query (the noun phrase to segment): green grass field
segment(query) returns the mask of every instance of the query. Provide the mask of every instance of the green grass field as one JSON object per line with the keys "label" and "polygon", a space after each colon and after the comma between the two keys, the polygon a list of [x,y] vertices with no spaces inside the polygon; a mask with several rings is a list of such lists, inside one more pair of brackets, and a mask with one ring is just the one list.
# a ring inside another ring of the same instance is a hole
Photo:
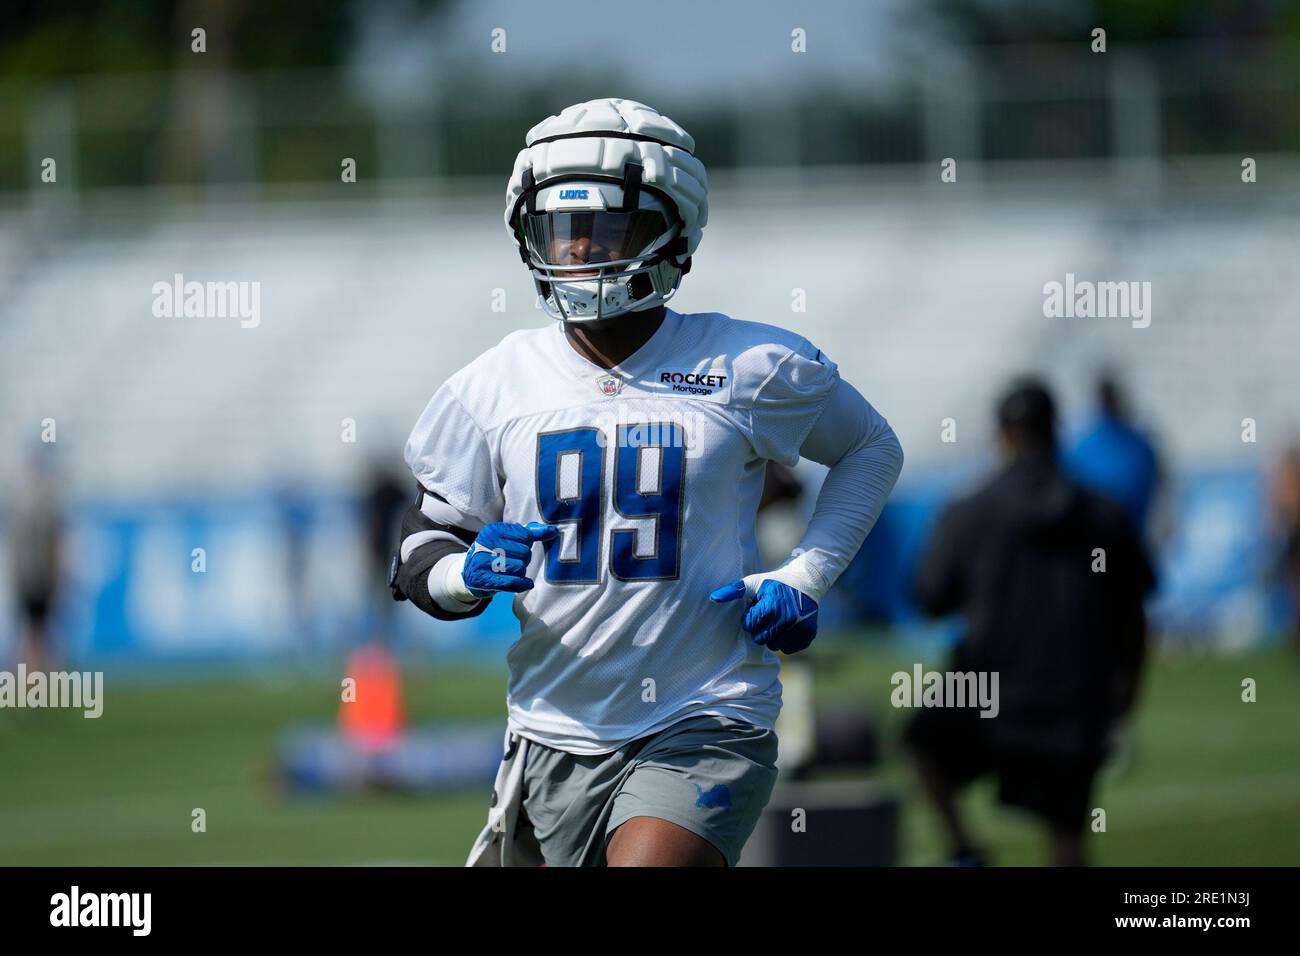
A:
{"label": "green grass field", "polygon": [[[314,864],[461,863],[486,813],[486,789],[433,798],[378,795],[303,798],[283,796],[270,784],[268,772],[280,732],[293,723],[334,720],[337,681],[293,675],[164,684],[120,683],[107,675],[104,717],[95,721],[64,711],[0,711],[0,865]],[[1278,652],[1226,658],[1166,659],[1153,663],[1127,760],[1107,774],[1096,802],[1108,812],[1108,830],[1089,839],[1095,862],[1109,865],[1300,864],[1300,662]],[[872,709],[885,737],[886,757],[876,775],[905,793],[903,857],[910,864],[936,863],[943,854],[930,813],[918,800],[897,746],[898,731],[909,713],[888,707],[889,675],[916,659],[888,646],[825,640],[815,660],[819,706],[859,701]],[[404,681],[412,721],[501,717],[504,675],[466,669],[408,669]],[[1034,822],[998,806],[987,783],[972,790],[967,804],[997,864],[1037,864],[1042,855]],[[1241,703],[1241,680],[1257,680],[1258,703]],[[198,806],[207,812],[207,832],[191,833],[191,811]]]}

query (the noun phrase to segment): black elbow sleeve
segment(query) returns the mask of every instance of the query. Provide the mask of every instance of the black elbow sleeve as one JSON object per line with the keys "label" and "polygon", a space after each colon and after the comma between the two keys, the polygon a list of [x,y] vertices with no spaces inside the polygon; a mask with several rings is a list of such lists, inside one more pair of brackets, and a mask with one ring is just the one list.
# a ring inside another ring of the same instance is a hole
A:
{"label": "black elbow sleeve", "polygon": [[[398,547],[390,563],[388,583],[395,601],[409,600],[424,612],[440,620],[457,620],[477,616],[485,610],[489,602],[485,599],[463,612],[449,612],[433,599],[428,586],[428,575],[436,564],[445,557],[467,551],[476,536],[471,530],[440,523],[429,517],[421,508],[423,496],[433,494],[421,488],[416,500],[407,510],[403,517]],[[402,559],[402,551],[407,551],[407,558]],[[407,546],[414,539],[414,547]]]}

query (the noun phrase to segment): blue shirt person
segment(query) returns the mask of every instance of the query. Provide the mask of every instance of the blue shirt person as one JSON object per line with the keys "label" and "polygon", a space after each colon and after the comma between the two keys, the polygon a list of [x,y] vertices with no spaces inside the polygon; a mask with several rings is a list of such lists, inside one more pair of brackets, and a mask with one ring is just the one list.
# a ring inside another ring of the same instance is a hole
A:
{"label": "blue shirt person", "polygon": [[1119,389],[1113,380],[1106,378],[1098,385],[1099,414],[1078,438],[1066,456],[1067,468],[1080,483],[1122,505],[1138,533],[1144,532],[1160,473],[1158,457],[1149,440],[1126,419]]}

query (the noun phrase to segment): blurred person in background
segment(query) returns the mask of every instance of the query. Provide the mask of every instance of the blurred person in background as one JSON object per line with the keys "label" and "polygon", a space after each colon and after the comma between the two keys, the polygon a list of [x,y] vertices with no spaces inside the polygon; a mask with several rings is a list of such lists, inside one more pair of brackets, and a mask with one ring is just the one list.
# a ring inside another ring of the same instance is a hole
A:
{"label": "blurred person in background", "polygon": [[776,461],[768,461],[766,470],[763,490],[759,505],[760,515],[767,509],[784,502],[796,508],[804,495],[804,485],[792,469]]}
{"label": "blurred person in background", "polygon": [[49,454],[43,449],[29,461],[27,474],[15,494],[10,515],[10,562],[18,607],[22,616],[21,634],[18,655],[31,671],[44,671],[52,656],[52,639],[48,623],[58,595],[62,544],[60,508],[56,483]]}
{"label": "blurred person in background", "polygon": [[1099,377],[1095,392],[1097,408],[1094,420],[1076,439],[1066,458],[1069,472],[1085,487],[1111,498],[1122,506],[1140,537],[1146,534],[1151,508],[1161,477],[1159,459],[1153,446],[1146,436],[1131,423],[1127,401],[1116,377],[1108,372]]}
{"label": "blurred person in background", "polygon": [[309,535],[313,516],[309,502],[296,481],[283,480],[274,488],[273,499],[277,510],[284,543],[284,572],[289,603],[289,610],[296,641],[302,650],[314,658],[316,650],[312,623],[311,600],[308,584],[308,551]]}
{"label": "blurred person in background", "polygon": [[1285,451],[1275,466],[1271,494],[1278,547],[1278,574],[1286,591],[1291,619],[1292,637],[1295,648],[1300,651],[1300,445],[1295,445]]}
{"label": "blurred person in background", "polygon": [[915,582],[917,600],[928,615],[962,614],[966,630],[953,652],[952,671],[998,673],[998,711],[991,719],[972,707],[922,709],[905,734],[924,788],[941,815],[957,865],[982,865],[985,857],[973,842],[956,804],[960,789],[977,778],[992,773],[999,779],[1001,802],[1028,810],[1047,824],[1053,865],[1083,865],[1083,838],[1095,775],[1106,755],[1109,736],[1134,703],[1145,645],[1143,598],[1155,585],[1151,567],[1124,511],[1114,502],[1082,487],[1067,475],[1057,460],[1055,402],[1043,384],[1029,379],[1011,388],[996,413],[1005,464],[981,489],[945,509],[921,558]]}
{"label": "blurred person in background", "polygon": [[372,638],[385,642],[390,636],[394,602],[387,584],[392,554],[391,542],[398,537],[403,512],[413,496],[409,490],[409,483],[398,476],[385,460],[377,458],[371,462],[362,492],[366,539],[366,571],[367,590],[376,615],[373,621]]}

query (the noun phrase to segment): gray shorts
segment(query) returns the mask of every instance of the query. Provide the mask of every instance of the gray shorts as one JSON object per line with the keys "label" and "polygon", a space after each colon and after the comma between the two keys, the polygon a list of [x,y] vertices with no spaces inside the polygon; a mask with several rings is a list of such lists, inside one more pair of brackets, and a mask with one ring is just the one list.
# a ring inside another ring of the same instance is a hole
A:
{"label": "gray shorts", "polygon": [[611,753],[588,756],[572,754],[531,742],[524,770],[523,806],[548,866],[604,866],[606,842],[618,826],[636,816],[650,816],[671,822],[702,836],[723,854],[728,865],[734,867],[770,796],[776,780],[777,737],[772,731],[724,717],[690,717]]}

